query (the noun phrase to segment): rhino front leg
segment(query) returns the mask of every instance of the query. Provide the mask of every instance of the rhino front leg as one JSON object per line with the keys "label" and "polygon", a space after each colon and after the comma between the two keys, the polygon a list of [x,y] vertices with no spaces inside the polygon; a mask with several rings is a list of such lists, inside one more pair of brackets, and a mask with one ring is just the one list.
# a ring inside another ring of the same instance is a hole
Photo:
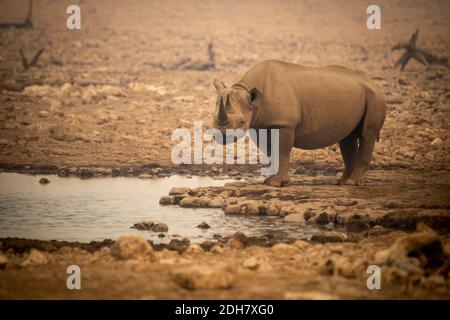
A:
{"label": "rhino front leg", "polygon": [[278,173],[265,179],[264,184],[272,186],[281,187],[289,183],[289,165],[290,155],[292,148],[294,144],[294,130],[286,128],[280,128],[279,131],[279,139],[278,143],[279,149],[279,166]]}

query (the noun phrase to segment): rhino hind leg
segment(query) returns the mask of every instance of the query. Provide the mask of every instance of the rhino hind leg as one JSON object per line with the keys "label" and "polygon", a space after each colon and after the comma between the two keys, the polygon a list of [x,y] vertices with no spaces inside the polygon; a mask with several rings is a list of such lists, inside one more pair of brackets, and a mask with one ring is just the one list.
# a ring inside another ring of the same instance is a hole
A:
{"label": "rhino hind leg", "polygon": [[377,141],[386,116],[386,106],[384,101],[377,96],[371,89],[367,94],[366,111],[361,123],[360,124],[360,128],[358,136],[359,145],[357,149],[357,153],[351,165],[351,172],[349,176],[342,184],[349,185],[364,186],[364,178],[365,174],[369,169],[375,143]]}
{"label": "rhino hind leg", "polygon": [[364,186],[364,178],[365,174],[369,169],[373,151],[377,136],[365,137],[361,136],[359,140],[359,145],[358,150],[350,176],[341,183],[345,185],[349,185]]}
{"label": "rhino hind leg", "polygon": [[339,142],[340,150],[343,158],[344,164],[344,171],[342,175],[338,181],[338,184],[344,184],[350,176],[353,170],[354,165],[357,157],[358,151],[358,136],[356,130]]}

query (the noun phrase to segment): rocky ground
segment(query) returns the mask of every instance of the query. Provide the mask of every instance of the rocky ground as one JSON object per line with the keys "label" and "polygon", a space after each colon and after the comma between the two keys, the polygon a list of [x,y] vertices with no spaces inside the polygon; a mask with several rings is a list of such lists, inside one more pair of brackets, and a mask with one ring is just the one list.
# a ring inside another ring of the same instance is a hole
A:
{"label": "rocky ground", "polygon": [[[40,242],[33,244],[42,250],[23,251],[31,244],[18,240],[1,240],[4,251],[0,256],[0,298],[65,298],[69,299],[92,298],[179,299],[383,299],[391,298],[426,299],[449,299],[450,240],[448,236],[440,236],[424,224],[419,224],[416,232],[410,234],[400,231],[391,232],[382,227],[374,228],[362,239],[356,242],[345,241],[320,243],[298,240],[291,244],[279,243],[267,248],[251,244],[251,240],[241,233],[237,233],[224,244],[185,245],[176,250],[161,249],[155,250],[144,238],[133,236],[124,236],[112,244],[108,242],[88,245]],[[81,269],[81,290],[67,290],[67,267],[74,264]],[[371,290],[367,289],[368,265],[377,264],[381,269],[381,290]]]}
{"label": "rocky ground", "polygon": [[[67,2],[39,1],[33,8],[34,29],[1,29],[0,34],[0,163],[1,169],[31,173],[57,173],[62,176],[144,175],[156,178],[176,173],[215,176],[229,175],[246,181],[222,187],[174,190],[160,202],[183,207],[223,207],[226,214],[257,214],[277,215],[286,220],[322,224],[332,230],[337,226],[344,229],[325,233],[312,241],[273,245],[270,241],[246,239],[238,234],[233,241],[200,247],[181,244],[164,248],[128,239],[131,256],[124,256],[113,242],[91,245],[2,240],[0,297],[79,298],[358,298],[449,298],[448,248],[450,181],[449,149],[450,73],[444,65],[425,68],[413,60],[402,72],[392,66],[401,53],[390,51],[393,45],[405,41],[419,28],[418,46],[440,56],[449,55],[449,3],[436,1],[380,2],[383,30],[366,30],[366,2],[362,1],[245,1],[130,1],[82,2],[82,30],[66,31],[65,24]],[[276,58],[307,65],[345,64],[366,70],[387,98],[388,112],[365,188],[343,187],[334,184],[343,166],[338,146],[311,151],[293,150],[291,157],[291,185],[281,189],[260,186],[252,166],[174,166],[170,160],[172,130],[181,127],[192,129],[194,121],[204,121],[205,129],[211,125],[215,96],[212,80],[218,77],[231,85],[252,64],[267,58]],[[23,20],[28,2],[0,2],[0,20]],[[79,264],[82,269],[83,291],[68,291],[65,286],[67,264]],[[368,291],[366,267],[373,263],[381,265],[383,277],[382,290]],[[24,71],[19,52],[22,48],[28,58],[41,48],[45,49],[36,66]],[[432,227],[433,232],[420,223],[418,232],[412,233],[420,221]]]}

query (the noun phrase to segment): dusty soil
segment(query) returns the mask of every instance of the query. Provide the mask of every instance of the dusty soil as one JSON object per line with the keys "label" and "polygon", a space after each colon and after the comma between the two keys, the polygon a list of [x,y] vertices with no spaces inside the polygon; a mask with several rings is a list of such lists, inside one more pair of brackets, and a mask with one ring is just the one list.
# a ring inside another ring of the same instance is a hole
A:
{"label": "dusty soil", "polygon": [[[343,166],[338,146],[311,151],[293,150],[291,158],[292,185],[282,189],[264,187],[250,180],[241,185],[188,190],[164,201],[183,206],[210,206],[210,200],[221,198],[225,212],[232,214],[275,214],[284,219],[342,226],[357,236],[343,233],[327,234],[313,243],[265,248],[249,245],[245,248],[227,248],[221,253],[175,250],[155,252],[149,261],[122,260],[105,249],[48,249],[32,243],[10,250],[2,239],[5,271],[0,271],[0,298],[100,298],[104,297],[161,298],[449,298],[448,254],[449,206],[450,193],[449,130],[450,74],[448,68],[436,66],[426,69],[412,60],[403,72],[392,68],[400,53],[390,51],[393,45],[405,41],[420,27],[418,46],[443,57],[449,53],[450,3],[437,1],[381,2],[383,30],[366,30],[366,1],[264,1],[216,1],[109,1],[82,3],[82,30],[66,31],[65,23],[67,2],[41,1],[34,6],[33,29],[0,30],[0,165],[2,169],[24,172],[48,172],[85,177],[104,175],[141,175],[163,176],[178,173],[255,178],[253,167],[175,166],[170,162],[173,129],[184,127],[192,129],[194,121],[204,121],[205,127],[211,126],[215,97],[212,79],[219,78],[230,84],[237,80],[248,67],[264,59],[275,58],[307,65],[343,64],[366,70],[384,94],[388,103],[388,115],[378,143],[365,189],[333,185]],[[392,246],[397,239],[414,230],[421,220],[439,232],[439,241],[435,238],[405,255],[417,260],[382,260],[383,290],[367,290],[365,268],[374,262],[377,253]],[[221,285],[189,285],[191,275],[179,275],[177,271],[196,267],[208,269],[206,274],[225,275]],[[27,10],[26,1],[0,1],[0,20],[22,20]],[[72,263],[82,266],[83,291],[68,291],[65,286],[65,268]],[[30,58],[42,46],[45,51],[36,66],[23,71],[19,48]],[[38,256],[39,263],[26,263],[29,249],[37,246],[45,257]],[[214,42],[215,67],[209,69],[207,45]],[[439,258],[431,257],[427,248],[431,246]],[[426,261],[439,261],[431,270]],[[444,249],[436,250],[437,241]]]}

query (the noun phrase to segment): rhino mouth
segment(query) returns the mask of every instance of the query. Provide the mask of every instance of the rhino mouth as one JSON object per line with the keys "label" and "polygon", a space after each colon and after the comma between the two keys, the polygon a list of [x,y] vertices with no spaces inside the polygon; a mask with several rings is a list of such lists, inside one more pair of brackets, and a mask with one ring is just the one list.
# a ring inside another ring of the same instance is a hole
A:
{"label": "rhino mouth", "polygon": [[231,135],[221,134],[220,138],[218,138],[215,136],[213,137],[214,141],[222,145],[224,145],[236,142],[238,139],[238,137],[234,135]]}

